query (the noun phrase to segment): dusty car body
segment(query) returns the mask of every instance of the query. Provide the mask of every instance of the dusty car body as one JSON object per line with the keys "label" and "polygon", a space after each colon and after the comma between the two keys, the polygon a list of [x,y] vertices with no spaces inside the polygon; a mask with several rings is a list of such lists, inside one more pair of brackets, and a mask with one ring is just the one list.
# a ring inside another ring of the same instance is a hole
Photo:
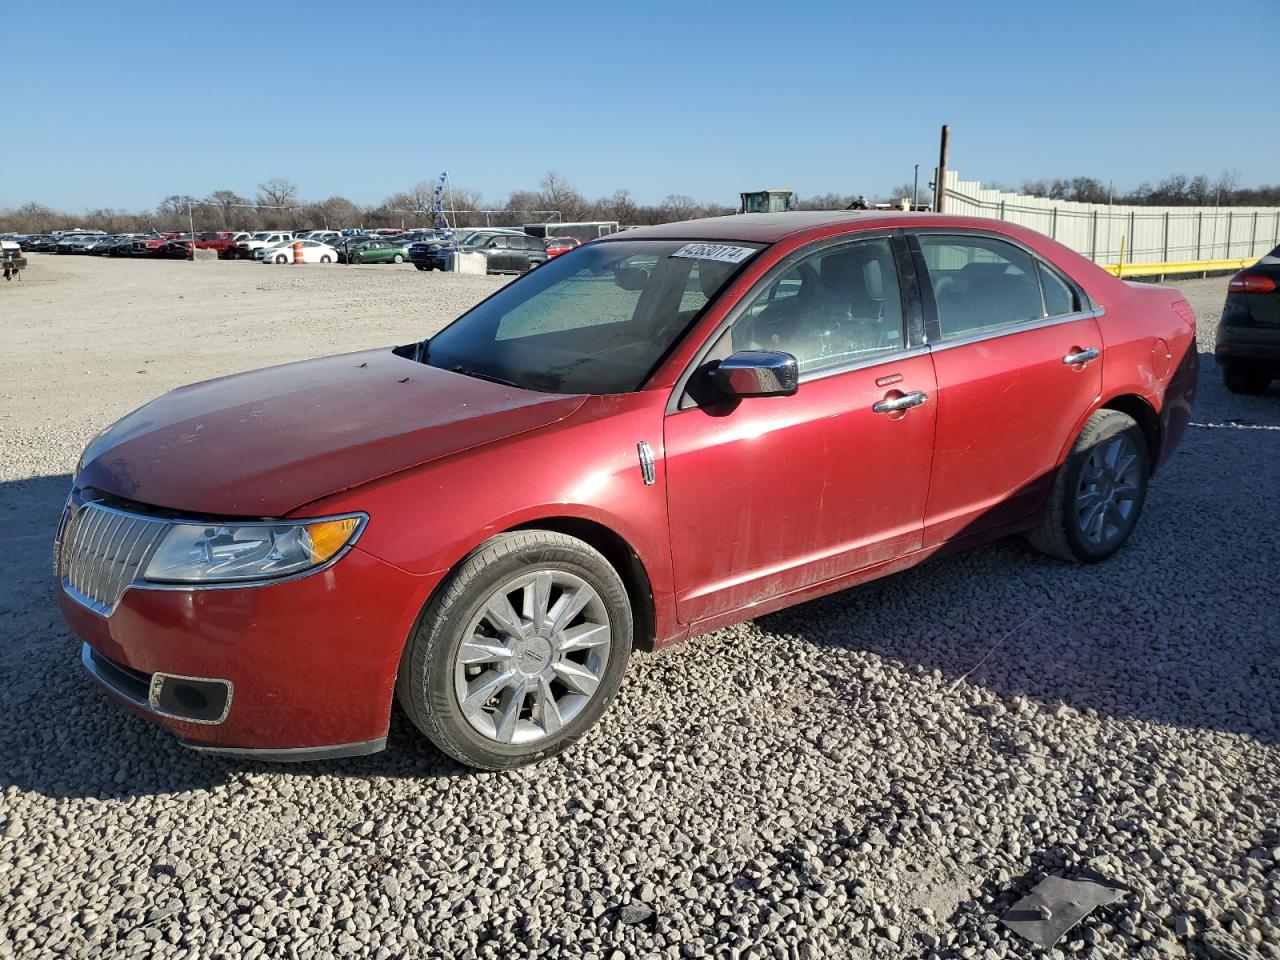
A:
{"label": "dusty car body", "polygon": [[[118,699],[196,748],[289,760],[381,750],[396,690],[413,720],[446,751],[475,766],[505,767],[557,753],[581,736],[607,706],[632,647],[655,648],[904,569],[944,549],[1024,531],[1050,555],[1098,561],[1121,547],[1137,520],[1148,476],[1170,456],[1188,423],[1197,375],[1193,314],[1176,291],[1121,282],[1049,238],[1007,223],[948,216],[859,212],[723,217],[627,231],[568,252],[507,286],[427,342],[278,366],[173,390],[110,427],[85,449],[59,535],[57,591],[89,672]],[[219,582],[218,564],[232,568],[270,539],[273,575]],[[611,315],[543,308],[586,298]]]}

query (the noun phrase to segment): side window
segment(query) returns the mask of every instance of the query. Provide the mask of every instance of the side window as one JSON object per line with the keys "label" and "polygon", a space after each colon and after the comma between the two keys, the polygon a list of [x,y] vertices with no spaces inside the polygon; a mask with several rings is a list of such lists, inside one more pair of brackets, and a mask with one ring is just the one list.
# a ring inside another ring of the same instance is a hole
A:
{"label": "side window", "polygon": [[881,238],[854,242],[815,253],[797,262],[759,294],[726,332],[731,342],[717,345],[711,356],[720,357],[742,350],[777,350],[795,355],[802,374],[855,362],[904,348],[902,308],[897,271],[890,240]]}
{"label": "side window", "polygon": [[937,307],[941,338],[947,340],[989,331],[1043,317],[1044,310],[1035,260],[1027,252],[1010,243],[983,236],[956,236],[923,234],[918,237]]}
{"label": "side window", "polygon": [[1075,292],[1054,270],[1037,261],[1037,266],[1044,298],[1046,316],[1055,317],[1076,312],[1080,309]]}

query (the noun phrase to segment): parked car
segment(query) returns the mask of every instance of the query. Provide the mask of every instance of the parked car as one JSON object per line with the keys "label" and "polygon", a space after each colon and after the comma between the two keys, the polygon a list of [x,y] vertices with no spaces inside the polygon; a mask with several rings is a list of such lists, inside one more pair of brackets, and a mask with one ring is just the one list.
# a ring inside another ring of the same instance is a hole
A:
{"label": "parked car", "polygon": [[237,258],[239,254],[239,243],[250,240],[253,234],[243,231],[217,231],[198,234],[195,244],[196,249],[214,249],[220,258],[227,259]]}
{"label": "parked car", "polygon": [[1280,379],[1280,246],[1251,266],[1230,278],[1227,296],[1215,339],[1215,358],[1220,366],[1224,383],[1228,390],[1241,394],[1260,394],[1266,391],[1273,380]]}
{"label": "parked car", "polygon": [[495,273],[509,272],[514,273],[526,272],[545,262],[548,258],[543,241],[518,231],[503,231],[486,230],[471,233],[459,247],[451,244],[437,248],[433,254],[435,269],[446,270],[449,254],[455,250],[466,252],[478,252],[486,255],[488,272]]}
{"label": "parked car", "polygon": [[799,212],[725,217],[637,229],[598,240],[505,286],[428,340],[209,380],[159,397],[94,438],[79,461],[55,546],[57,596],[91,675],[118,699],[199,750],[287,760],[374,752],[385,745],[393,694],[414,724],[448,754],[478,768],[503,768],[548,758],[582,738],[614,698],[632,648],[654,648],[917,565],[940,550],[1022,531],[1043,552],[1066,561],[1100,562],[1122,548],[1140,518],[1149,479],[1177,447],[1189,420],[1198,371],[1193,312],[1177,290],[1123,282],[1050,239],[1008,222],[945,215]]}
{"label": "parked car", "polygon": [[303,263],[332,263],[337,261],[337,252],[333,247],[315,240],[295,240],[258,251],[256,255],[263,263],[276,264],[296,263],[294,247],[300,247]]}
{"label": "parked car", "polygon": [[582,241],[576,237],[554,237],[545,241],[545,247],[548,258],[553,258],[569,251],[570,250],[582,245]]}
{"label": "parked car", "polygon": [[439,231],[437,238],[420,240],[408,245],[409,258],[419,270],[445,269],[443,258],[438,258],[436,253],[445,248],[451,250],[468,241],[471,237],[483,234],[487,236],[502,235],[525,235],[522,230],[507,228],[461,228],[455,231]]}
{"label": "parked car", "polygon": [[386,240],[372,239],[346,245],[344,252],[344,262],[353,264],[370,263],[403,263],[407,258],[407,251],[404,247]]}
{"label": "parked car", "polygon": [[237,242],[237,256],[246,259],[255,259],[255,255],[258,250],[292,240],[294,236],[293,232],[283,231],[262,231],[252,235],[248,238]]}

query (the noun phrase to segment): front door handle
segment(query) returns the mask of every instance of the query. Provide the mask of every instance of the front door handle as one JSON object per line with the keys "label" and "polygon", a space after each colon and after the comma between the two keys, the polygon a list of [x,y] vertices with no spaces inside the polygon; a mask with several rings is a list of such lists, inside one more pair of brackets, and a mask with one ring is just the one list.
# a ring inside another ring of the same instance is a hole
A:
{"label": "front door handle", "polygon": [[888,397],[872,405],[872,412],[885,414],[899,412],[921,405],[927,401],[927,393],[917,391],[903,394],[893,397]]}
{"label": "front door handle", "polygon": [[1074,352],[1066,354],[1062,359],[1063,364],[1070,365],[1084,364],[1096,359],[1100,356],[1100,351],[1095,348],[1079,349]]}

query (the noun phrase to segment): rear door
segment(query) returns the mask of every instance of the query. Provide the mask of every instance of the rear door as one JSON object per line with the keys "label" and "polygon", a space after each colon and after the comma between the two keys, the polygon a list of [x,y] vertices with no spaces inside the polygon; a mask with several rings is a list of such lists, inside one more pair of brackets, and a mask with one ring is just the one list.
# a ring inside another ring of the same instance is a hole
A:
{"label": "rear door", "polygon": [[1073,439],[1077,425],[1095,403],[1102,387],[1102,342],[1096,316],[1082,291],[1031,251],[1007,240],[980,232],[918,231],[909,236],[925,303],[927,330],[937,382],[936,440],[925,520],[925,547],[1028,515],[1042,504],[1062,452]]}

